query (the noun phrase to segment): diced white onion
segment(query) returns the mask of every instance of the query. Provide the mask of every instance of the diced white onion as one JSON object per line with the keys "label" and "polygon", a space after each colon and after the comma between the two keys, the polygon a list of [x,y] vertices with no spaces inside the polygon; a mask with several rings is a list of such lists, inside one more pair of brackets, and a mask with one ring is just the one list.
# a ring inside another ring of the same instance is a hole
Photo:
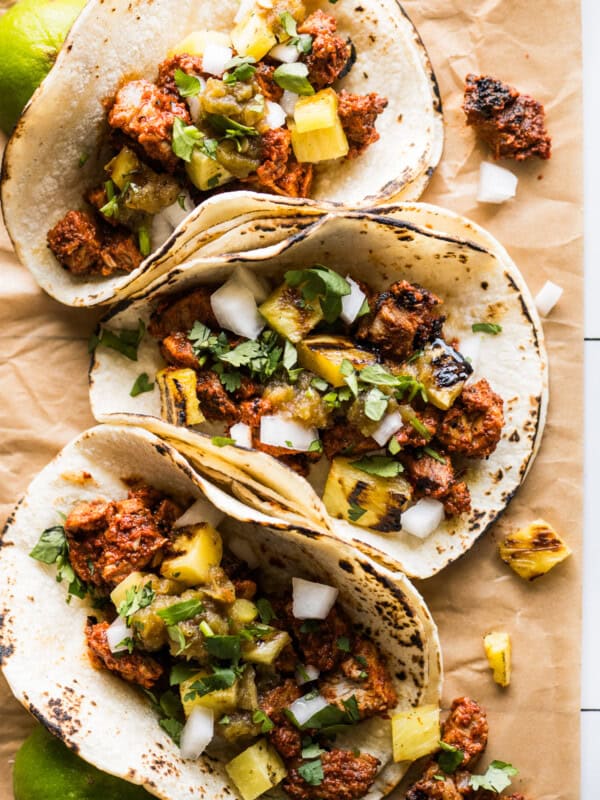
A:
{"label": "diced white onion", "polygon": [[403,420],[399,411],[396,410],[387,414],[384,417],[376,430],[372,433],[372,437],[381,447],[385,446],[392,436],[403,427]]}
{"label": "diced white onion", "polygon": [[296,45],[286,44],[276,44],[269,52],[269,56],[275,60],[284,63],[293,63],[299,60],[300,53]]}
{"label": "diced white onion", "polygon": [[255,6],[255,0],[241,0],[240,5],[236,14],[234,18],[234,21],[236,24],[241,22],[251,13]]}
{"label": "diced white onion", "polygon": [[214,713],[212,709],[207,708],[200,706],[194,706],[181,732],[180,741],[180,749],[182,758],[187,759],[198,759],[212,739],[214,734]]}
{"label": "diced white onion", "polygon": [[280,414],[261,416],[259,439],[263,444],[300,451],[307,451],[312,443],[319,438],[317,429],[313,427],[308,427]]}
{"label": "diced white onion", "polygon": [[506,169],[495,164],[483,161],[480,167],[479,185],[477,197],[478,202],[487,203],[499,204],[515,197],[517,188],[518,178],[513,173]]}
{"label": "diced white onion", "polygon": [[156,250],[159,247],[170,237],[173,232],[174,228],[169,221],[165,209],[152,216],[151,239],[151,246],[152,250]]}
{"label": "diced white onion", "polygon": [[202,57],[202,67],[203,71],[210,74],[219,76],[223,74],[227,64],[232,58],[233,52],[231,48],[214,42],[207,42]]}
{"label": "diced white onion", "polygon": [[231,426],[229,433],[229,437],[234,440],[236,445],[248,448],[252,448],[252,434],[250,426],[244,423],[240,422]]}
{"label": "diced white onion", "polygon": [[196,123],[199,121],[201,115],[202,109],[201,103],[198,95],[193,95],[186,98],[191,117],[193,122]]}
{"label": "diced white onion", "polygon": [[296,720],[299,726],[306,724],[314,715],[329,705],[325,698],[320,695],[308,698],[303,697],[299,698],[288,707]]}
{"label": "diced white onion", "polygon": [[175,529],[205,522],[214,527],[218,526],[225,516],[225,513],[220,510],[205,498],[201,497],[196,500],[184,513],[183,515],[176,520],[173,526]]}
{"label": "diced white onion", "polygon": [[288,90],[285,90],[282,97],[279,102],[279,103],[286,113],[287,117],[293,117],[295,106],[299,98],[299,95]]}
{"label": "diced white onion", "polygon": [[338,589],[327,585],[298,578],[292,578],[293,603],[292,612],[294,617],[298,619],[325,619],[335,603],[338,595]]}
{"label": "diced white onion", "polygon": [[402,530],[411,535],[419,538],[424,539],[434,532],[441,523],[444,517],[444,509],[443,505],[440,501],[430,498],[422,498],[404,512],[401,517],[401,526]]}
{"label": "diced white onion", "polygon": [[181,203],[179,199],[171,205],[164,208],[161,213],[164,215],[171,225],[175,228],[185,219],[194,208],[194,204],[190,196],[187,192],[182,191],[180,195]]}
{"label": "diced white onion", "polygon": [[360,311],[366,298],[365,294],[360,287],[348,274],[345,279],[349,283],[351,290],[349,295],[342,296],[341,300],[342,304],[342,311],[340,315],[341,319],[348,324],[353,323]]}
{"label": "diced white onion", "polygon": [[540,314],[544,317],[548,315],[560,299],[563,293],[563,288],[550,281],[547,281],[536,296],[534,302]]}
{"label": "diced white onion", "polygon": [[224,328],[249,339],[256,339],[265,326],[265,321],[259,313],[255,299],[251,291],[240,282],[232,278],[211,295],[211,306],[219,325]]}
{"label": "diced white onion", "polygon": [[235,272],[235,279],[240,282],[251,291],[257,303],[261,303],[266,300],[270,292],[269,285],[267,281],[248,267],[244,266],[239,266]]}
{"label": "diced white onion", "polygon": [[268,10],[272,9],[273,7],[273,0],[257,0],[257,4],[262,8]]}
{"label": "diced white onion", "polygon": [[244,539],[237,536],[231,536],[227,542],[229,550],[239,559],[247,563],[251,569],[255,569],[259,566],[260,562],[252,547],[247,540]]}
{"label": "diced white onion", "polygon": [[480,335],[474,334],[463,338],[460,340],[459,351],[462,356],[470,362],[474,372],[476,371],[478,366],[482,339]]}
{"label": "diced white onion", "polygon": [[123,618],[118,616],[109,627],[106,632],[107,641],[109,648],[112,653],[122,652],[128,649],[127,645],[120,644],[126,639],[133,638],[133,630],[128,626]]}
{"label": "diced white onion", "polygon": [[266,104],[265,115],[263,120],[269,129],[276,129],[284,126],[286,121],[287,115],[283,108],[278,104],[267,99]]}
{"label": "diced white onion", "polygon": [[318,679],[320,672],[316,667],[309,665],[303,665],[297,669],[295,674],[296,678],[296,683],[300,686]]}

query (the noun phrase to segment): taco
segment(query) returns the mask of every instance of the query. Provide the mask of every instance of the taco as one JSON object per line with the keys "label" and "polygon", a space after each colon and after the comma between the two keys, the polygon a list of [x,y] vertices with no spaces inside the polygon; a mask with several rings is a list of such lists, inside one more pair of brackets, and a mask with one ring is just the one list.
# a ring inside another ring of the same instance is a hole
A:
{"label": "taco", "polygon": [[[353,550],[300,528],[283,534],[252,522],[256,514],[246,508],[246,521],[225,518],[226,502],[219,510],[203,497],[203,484],[179,453],[146,430],[104,425],[81,434],[34,480],[3,533],[0,570],[5,589],[0,635],[4,673],[15,695],[36,718],[86,760],[102,770],[142,786],[164,800],[190,796],[255,798],[270,789],[269,797],[380,798],[394,788],[414,758],[437,747],[439,729],[440,653],[435,626],[422,599],[407,580],[360,559]],[[405,723],[416,716],[433,720],[424,735]],[[402,743],[402,763],[393,761],[392,748]]]}
{"label": "taco", "polygon": [[[402,205],[390,219],[359,212],[330,215],[314,234],[307,230],[268,259],[252,256],[191,260],[114,310],[104,319],[90,374],[92,410],[99,421],[129,420],[162,432],[201,466],[203,457],[218,451],[235,467],[243,452],[246,473],[254,450],[261,450],[305,476],[323,501],[334,533],[382,563],[399,565],[410,576],[429,577],[468,549],[505,508],[530,467],[542,436],[547,398],[546,358],[540,324],[530,295],[515,265],[488,234],[485,247],[465,238],[477,231],[467,220],[431,207],[407,207],[408,217],[422,215],[427,228],[402,219]],[[135,351],[124,354],[120,340],[136,333],[145,330]],[[146,373],[146,392],[138,394],[132,388],[141,373]],[[206,434],[157,425],[156,418]],[[255,465],[255,480],[270,473],[264,463]],[[297,512],[306,500],[298,494]]]}
{"label": "taco", "polygon": [[[231,0],[217,5],[169,0],[115,0],[110,4],[91,0],[78,18],[52,71],[30,102],[6,150],[2,194],[5,222],[20,258],[48,293],[70,305],[89,305],[110,300],[130,285],[141,286],[160,273],[156,257],[167,254],[175,241],[184,242],[202,226],[202,206],[211,195],[231,205],[230,217],[236,216],[237,191],[255,190],[290,198],[295,215],[312,214],[305,198],[358,205],[420,195],[439,160],[444,136],[436,83],[424,47],[409,20],[396,0],[371,0],[360,6],[291,0]],[[96,51],[100,39],[107,45],[99,59]]]}

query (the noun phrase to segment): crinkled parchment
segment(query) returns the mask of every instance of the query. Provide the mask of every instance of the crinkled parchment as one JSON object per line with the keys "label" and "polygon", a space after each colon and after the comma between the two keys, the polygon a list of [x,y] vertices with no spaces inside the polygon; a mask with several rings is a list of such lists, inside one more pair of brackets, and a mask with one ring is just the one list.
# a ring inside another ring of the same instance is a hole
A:
{"label": "crinkled parchment", "polygon": [[[535,800],[576,800],[579,796],[580,557],[582,522],[582,204],[580,42],[580,8],[574,0],[410,0],[404,3],[427,45],[438,78],[445,109],[447,138],[443,162],[423,199],[465,214],[485,226],[502,241],[524,273],[534,293],[549,279],[565,287],[564,297],[544,325],[550,358],[551,390],[550,413],[542,449],[529,477],[501,521],[459,562],[420,586],[440,626],[446,669],[444,705],[463,693],[479,699],[489,711],[491,738],[482,767],[493,757],[512,762],[521,770],[513,785]],[[93,424],[87,400],[87,341],[98,313],[67,309],[44,295],[14,258],[5,231],[0,231],[0,372],[2,400],[0,404],[0,505],[5,516],[38,470],[75,434]],[[544,102],[554,145],[552,161],[507,165],[520,176],[517,199],[502,206],[482,206],[475,201],[479,163],[490,155],[463,123],[461,107],[464,77],[469,71],[491,73]],[[540,580],[526,584],[498,560],[496,542],[512,529],[541,515],[557,527],[575,551],[574,557]],[[9,764],[19,743],[34,724],[1,684],[2,727],[0,733],[0,797],[12,798]],[[513,637],[514,675],[509,690],[494,686],[482,651],[482,636],[492,629],[508,630]],[[44,657],[32,648],[32,659]]]}

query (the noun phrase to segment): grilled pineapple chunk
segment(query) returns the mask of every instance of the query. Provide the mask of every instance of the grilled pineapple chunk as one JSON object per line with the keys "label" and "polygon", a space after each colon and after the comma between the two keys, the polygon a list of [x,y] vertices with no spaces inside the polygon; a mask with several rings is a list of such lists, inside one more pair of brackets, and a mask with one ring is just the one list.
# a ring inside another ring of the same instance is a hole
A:
{"label": "grilled pineapple chunk", "polygon": [[131,573],[118,584],[113,590],[110,595],[110,599],[117,610],[122,603],[127,599],[127,594],[130,589],[139,589],[149,584],[153,591],[157,594],[165,595],[176,594],[181,591],[182,585],[176,581],[160,578],[154,574],[135,571]]}
{"label": "grilled pineapple chunk", "polygon": [[110,175],[112,180],[121,192],[132,180],[132,175],[140,169],[140,163],[138,157],[132,150],[127,147],[123,147],[117,156],[116,156],[107,164],[105,168]]}
{"label": "grilled pineapple chunk", "polygon": [[377,359],[373,353],[357,348],[351,339],[342,336],[316,335],[306,338],[297,345],[298,358],[300,365],[321,377],[335,387],[343,386],[345,381],[340,369],[343,361],[348,360],[357,371],[368,365],[376,363]]}
{"label": "grilled pineapple chunk", "polygon": [[207,191],[215,188],[233,180],[233,175],[221,165],[219,161],[210,157],[196,148],[192,152],[191,160],[186,165],[186,172],[192,183],[201,191]]}
{"label": "grilled pineapple chunk", "polygon": [[437,750],[439,746],[440,736],[440,708],[435,705],[426,705],[397,714],[392,717],[392,736],[394,761],[413,761]]}
{"label": "grilled pineapple chunk", "polygon": [[329,88],[320,91],[313,95],[299,98],[294,107],[294,120],[297,132],[301,134],[320,129],[326,129],[334,126],[338,117],[337,109],[338,101],[336,92]]}
{"label": "grilled pineapple chunk", "polygon": [[284,337],[295,343],[303,339],[324,317],[319,303],[315,300],[313,305],[309,306],[302,298],[300,291],[283,283],[259,306],[259,310],[271,328]]}
{"label": "grilled pineapple chunk", "polygon": [[469,362],[458,352],[441,339],[437,339],[432,343],[427,344],[419,357],[407,364],[402,365],[402,374],[411,374],[424,385],[430,402],[439,409],[446,410],[450,408],[462,391],[465,382],[473,371]]}
{"label": "grilled pineapple chunk", "polygon": [[259,612],[257,606],[249,600],[238,598],[234,602],[229,612],[230,617],[233,622],[241,627],[254,621],[257,617]]}
{"label": "grilled pineapple chunk", "polygon": [[174,539],[171,546],[177,555],[163,560],[161,567],[161,574],[168,578],[179,581],[187,586],[195,586],[209,581],[211,569],[218,566],[221,562],[223,550],[221,537],[217,530],[207,523],[201,523],[182,530],[181,534]]}
{"label": "grilled pineapple chunk", "polygon": [[526,528],[521,529],[507,536],[499,545],[499,553],[501,558],[521,577],[528,580],[533,580],[543,575],[571,555],[572,551],[551,525],[541,518],[529,524]]}
{"label": "grilled pineapple chunk", "polygon": [[197,706],[213,709],[216,714],[225,714],[236,710],[238,703],[238,680],[235,681],[231,687],[217,690],[201,695],[193,690],[192,686],[194,683],[211,674],[210,671],[200,671],[180,684],[180,694],[183,707],[186,718],[189,716],[193,708]]}
{"label": "grilled pineapple chunk", "polygon": [[184,53],[197,56],[202,56],[208,43],[215,44],[227,47],[231,45],[230,37],[223,32],[207,30],[199,30],[191,33],[177,44],[175,47],[168,51],[168,56],[171,57],[175,55]]}
{"label": "grilled pineapple chunk", "polygon": [[511,673],[511,642],[509,633],[499,631],[495,631],[488,634],[484,637],[484,647],[489,665],[493,672],[493,678],[496,683],[503,687],[507,687],[510,683]]}
{"label": "grilled pineapple chunk", "polygon": [[352,458],[336,457],[332,461],[323,496],[323,501],[329,514],[333,517],[345,519],[360,526],[383,532],[401,531],[401,514],[407,507],[412,498],[412,491],[409,482],[401,476],[386,478],[368,474],[354,466]]}
{"label": "grilled pineapple chunk", "polygon": [[245,800],[253,800],[279,784],[287,775],[286,767],[278,754],[266,739],[262,738],[226,764],[226,770],[241,796]]}
{"label": "grilled pineapple chunk", "polygon": [[197,380],[195,371],[188,368],[178,369],[166,368],[156,373],[156,381],[159,387],[161,400],[161,415],[167,422],[181,426],[189,426],[199,424],[205,421],[205,417],[201,411],[196,391],[196,384]]}
{"label": "grilled pineapple chunk", "polygon": [[253,10],[233,28],[231,35],[231,40],[238,55],[245,57],[252,57],[257,61],[261,60],[277,42],[276,38],[266,18],[256,10]]}
{"label": "grilled pineapple chunk", "polygon": [[295,157],[299,162],[312,163],[341,158],[347,155],[349,148],[347,139],[338,115],[337,114],[334,124],[329,127],[312,130],[303,133],[299,131],[297,125],[290,120],[288,124],[291,132],[291,141]]}
{"label": "grilled pineapple chunk", "polygon": [[242,646],[242,655],[244,660],[249,662],[269,665],[274,663],[274,662],[283,650],[291,641],[289,634],[286,632],[273,629],[272,633],[269,633],[253,641],[244,642]]}

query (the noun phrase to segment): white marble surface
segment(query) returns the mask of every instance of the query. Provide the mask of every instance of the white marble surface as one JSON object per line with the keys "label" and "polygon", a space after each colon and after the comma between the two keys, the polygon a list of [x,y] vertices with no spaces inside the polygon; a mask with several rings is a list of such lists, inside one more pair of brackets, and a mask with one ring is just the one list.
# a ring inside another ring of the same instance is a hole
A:
{"label": "white marble surface", "polygon": [[593,512],[598,506],[597,493],[600,486],[600,426],[597,421],[600,407],[600,311],[597,304],[600,299],[600,238],[597,233],[600,216],[600,156],[597,149],[598,131],[600,120],[600,96],[597,79],[600,74],[600,5],[597,0],[583,0],[585,155],[585,217],[586,237],[585,246],[586,300],[585,337],[586,413],[584,565],[582,691],[581,701],[582,763],[582,800],[597,800],[600,796],[600,759],[597,754],[600,740],[600,682],[597,677],[600,670],[600,581],[597,576],[600,563],[600,528]]}

